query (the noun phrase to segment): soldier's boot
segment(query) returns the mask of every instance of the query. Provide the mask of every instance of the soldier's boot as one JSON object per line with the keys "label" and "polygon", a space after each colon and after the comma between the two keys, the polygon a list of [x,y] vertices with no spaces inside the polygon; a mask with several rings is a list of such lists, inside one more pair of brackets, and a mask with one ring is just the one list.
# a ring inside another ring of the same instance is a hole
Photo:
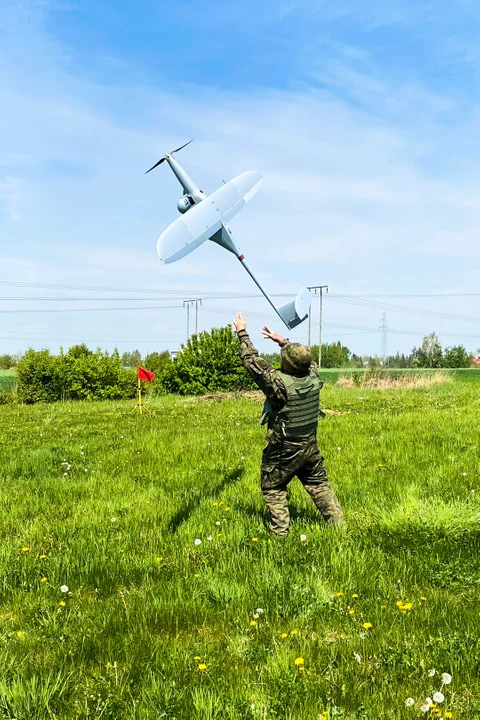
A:
{"label": "soldier's boot", "polygon": [[340,526],[345,524],[343,511],[337,499],[334,490],[328,481],[320,484],[304,484],[305,489],[308,493],[319,511],[327,523],[330,525]]}
{"label": "soldier's boot", "polygon": [[269,527],[272,532],[280,536],[287,536],[289,531],[290,517],[287,499],[287,491],[276,489],[263,489],[262,494],[270,512],[270,520]]}

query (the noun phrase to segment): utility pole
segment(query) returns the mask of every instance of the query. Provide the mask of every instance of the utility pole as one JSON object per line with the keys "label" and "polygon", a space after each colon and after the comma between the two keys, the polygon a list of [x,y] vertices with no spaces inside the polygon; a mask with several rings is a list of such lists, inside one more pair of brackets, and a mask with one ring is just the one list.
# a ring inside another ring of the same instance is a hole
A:
{"label": "utility pole", "polygon": [[382,334],[381,337],[381,349],[382,367],[385,367],[387,359],[388,351],[388,329],[387,323],[386,314],[384,313],[381,320],[380,329]]}
{"label": "utility pole", "polygon": [[198,334],[198,305],[202,304],[202,299],[194,299],[192,300],[184,300],[183,305],[187,310],[187,342],[190,336],[190,307],[195,306],[195,334]]}
{"label": "utility pole", "polygon": [[198,335],[198,306],[202,304],[202,300],[201,299],[197,299],[196,301],[195,299],[195,334]]}
{"label": "utility pole", "polygon": [[318,291],[319,299],[319,358],[318,367],[321,368],[322,344],[322,333],[323,311],[323,289],[328,293],[328,286],[311,286],[307,288],[311,291],[313,290],[316,295]]}

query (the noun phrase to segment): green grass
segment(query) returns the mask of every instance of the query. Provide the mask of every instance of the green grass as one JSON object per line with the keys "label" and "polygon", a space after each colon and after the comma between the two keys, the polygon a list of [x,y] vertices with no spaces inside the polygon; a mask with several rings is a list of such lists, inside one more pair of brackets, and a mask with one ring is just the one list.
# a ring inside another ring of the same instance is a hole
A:
{"label": "green grass", "polygon": [[[458,382],[417,390],[387,391],[325,387],[322,404],[343,414],[331,415],[320,426],[319,440],[334,485],[347,515],[346,533],[324,526],[297,480],[291,486],[292,530],[287,540],[269,536],[257,476],[265,434],[258,424],[260,404],[254,400],[186,401],[169,397],[152,402],[155,417],[131,415],[131,403],[89,403],[0,407],[1,528],[0,545],[0,718],[31,720],[79,718],[140,719],[318,720],[326,710],[329,718],[376,720],[425,717],[419,710],[420,701],[440,688],[439,673],[450,672],[454,681],[445,688],[442,708],[465,720],[480,717],[480,537],[479,512],[480,400],[475,384]],[[401,613],[396,602],[412,602],[412,609]],[[416,699],[414,708],[404,708],[407,696]],[[304,658],[303,672],[296,669],[295,658]],[[255,609],[263,608],[253,627]]]}

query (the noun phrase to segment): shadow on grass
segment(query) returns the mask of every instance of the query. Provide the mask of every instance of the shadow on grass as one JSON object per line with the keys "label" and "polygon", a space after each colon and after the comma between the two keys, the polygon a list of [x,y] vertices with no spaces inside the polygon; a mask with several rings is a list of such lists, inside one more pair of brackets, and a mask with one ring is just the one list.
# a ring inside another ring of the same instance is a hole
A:
{"label": "shadow on grass", "polygon": [[187,522],[194,511],[202,501],[215,501],[221,494],[226,487],[237,483],[242,477],[244,473],[243,469],[238,468],[225,474],[221,482],[210,491],[200,492],[193,497],[177,511],[168,524],[167,530],[171,533],[175,533],[183,523]]}

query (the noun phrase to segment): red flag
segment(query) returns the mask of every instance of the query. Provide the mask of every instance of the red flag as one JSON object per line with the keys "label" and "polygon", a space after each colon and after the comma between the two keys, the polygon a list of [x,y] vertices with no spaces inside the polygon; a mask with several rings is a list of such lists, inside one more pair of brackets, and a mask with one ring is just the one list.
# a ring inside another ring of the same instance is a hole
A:
{"label": "red flag", "polygon": [[148,370],[144,368],[139,366],[138,369],[138,379],[143,380],[148,382],[152,382],[155,377],[155,373]]}

